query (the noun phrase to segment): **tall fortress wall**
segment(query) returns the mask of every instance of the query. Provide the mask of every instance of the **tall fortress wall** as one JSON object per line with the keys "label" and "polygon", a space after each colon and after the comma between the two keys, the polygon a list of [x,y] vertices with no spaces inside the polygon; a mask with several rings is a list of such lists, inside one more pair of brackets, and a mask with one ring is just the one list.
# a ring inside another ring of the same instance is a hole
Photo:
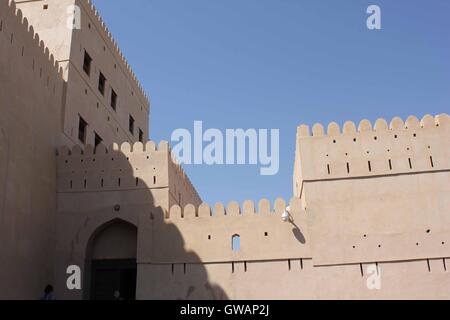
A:
{"label": "tall fortress wall", "polygon": [[10,288],[0,293],[0,298],[11,298],[34,299],[53,276],[53,269],[56,209],[56,162],[55,151],[58,145],[58,136],[61,131],[60,121],[63,86],[63,72],[59,64],[21,11],[16,9],[15,4],[4,0],[0,0],[0,188],[0,280],[3,288]]}
{"label": "tall fortress wall", "polygon": [[[17,1],[18,11],[14,2],[1,0],[0,5],[0,114],[0,229],[1,255],[0,281],[12,291],[0,293],[0,298],[36,298],[46,284],[53,283],[59,299],[92,298],[93,265],[99,261],[135,259],[137,266],[137,299],[409,299],[428,298],[447,299],[450,295],[450,196],[449,152],[450,122],[448,115],[425,116],[421,121],[412,116],[404,122],[397,117],[388,125],[387,121],[347,123],[341,128],[335,123],[329,124],[326,134],[323,125],[302,126],[298,129],[293,181],[294,197],[289,203],[282,200],[205,205],[184,171],[172,158],[168,142],[147,142],[149,107],[148,99],[91,2],[86,0]],[[68,290],[66,283],[68,265],[80,265],[83,277],[83,290]],[[66,29],[67,13],[63,7],[74,4],[81,8],[81,30]],[[80,142],[78,127],[80,116],[88,123],[85,140]],[[107,77],[106,94],[99,94],[97,86],[100,73]],[[83,70],[83,60],[87,51],[93,62],[90,75]],[[145,131],[142,140],[129,126],[130,115],[135,119],[135,127]],[[21,10],[50,42],[47,48]],[[119,95],[116,111],[111,109],[111,90]],[[95,134],[100,134],[103,141],[93,147]],[[280,217],[288,210],[290,220],[284,223]],[[51,12],[54,20],[42,19]]]}

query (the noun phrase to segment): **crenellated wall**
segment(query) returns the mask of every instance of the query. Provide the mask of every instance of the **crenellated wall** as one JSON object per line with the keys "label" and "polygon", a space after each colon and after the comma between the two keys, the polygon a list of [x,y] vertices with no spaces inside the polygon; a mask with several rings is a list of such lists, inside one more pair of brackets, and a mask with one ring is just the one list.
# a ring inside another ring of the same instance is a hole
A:
{"label": "crenellated wall", "polygon": [[[83,147],[95,143],[96,136],[101,138],[104,144],[109,145],[115,142],[122,142],[127,141],[131,143],[140,141],[140,131],[142,131],[142,142],[147,141],[149,136],[149,122],[150,104],[147,96],[121,51],[91,1],[85,0],[48,0],[44,2],[37,0],[16,0],[16,4],[22,10],[41,37],[47,42],[51,51],[63,67],[64,73],[64,78],[67,82],[65,91],[62,118],[63,129],[60,144],[71,146],[77,144]],[[79,140],[79,128],[80,116],[87,124],[85,141]],[[80,23],[79,28],[72,29],[67,26],[74,9],[78,14],[74,19]],[[89,72],[84,71],[84,66],[85,51],[92,60]],[[100,73],[107,79],[103,94],[99,89],[99,83]],[[130,115],[134,120],[134,131],[130,132],[129,123]],[[115,108],[112,105],[112,91],[117,95]]]}
{"label": "crenellated wall", "polygon": [[[252,201],[247,201],[240,206],[237,202],[230,202],[226,208],[220,203],[216,204],[213,211],[206,203],[199,206],[187,205],[182,209],[177,205],[173,206],[166,217],[165,222],[177,228],[183,237],[184,247],[172,250],[167,250],[170,245],[169,235],[164,232],[164,225],[160,233],[157,228],[155,241],[161,244],[156,246],[162,250],[154,250],[153,263],[192,263],[187,256],[183,255],[184,250],[195,252],[202,263],[210,263],[271,260],[285,260],[293,258],[311,258],[308,247],[305,242],[306,233],[305,214],[301,209],[299,203],[294,198],[291,205],[294,213],[293,217],[295,224],[283,223],[280,215],[285,211],[286,205],[283,199],[277,199],[272,206],[266,198],[258,202],[258,209]],[[232,251],[232,236],[240,236],[240,251]]]}
{"label": "crenellated wall", "polygon": [[[84,150],[75,145],[72,149],[65,147],[58,148],[58,189],[60,193],[122,190],[139,189],[160,189],[167,188],[170,194],[175,193],[171,188],[176,188],[186,202],[200,204],[201,199],[181,166],[173,162],[168,142],[163,141],[157,146],[152,140],[145,144],[138,142],[132,145],[128,143],[114,144],[108,149],[103,144],[95,148],[89,144]],[[168,209],[174,200],[172,200],[164,206]]]}
{"label": "crenellated wall", "polygon": [[436,117],[426,116],[420,121],[411,115],[405,122],[398,118],[392,119],[390,127],[385,120],[378,120],[373,127],[368,121],[362,121],[358,128],[351,122],[346,123],[342,131],[336,123],[330,124],[326,135],[322,125],[314,125],[311,136],[307,126],[298,127],[297,150],[294,179],[295,194],[302,199],[303,204],[312,217],[309,227],[312,240],[312,253],[316,265],[331,265],[360,262],[387,261],[404,261],[422,259],[442,259],[450,256],[450,153],[450,118],[444,114]]}
{"label": "crenellated wall", "polygon": [[[289,210],[291,214],[290,222],[282,222],[281,215],[287,206],[284,200],[278,198],[272,206],[268,200],[260,200],[257,210],[252,201],[245,201],[241,206],[233,201],[225,208],[220,202],[212,209],[206,204],[196,207],[189,204],[185,207],[173,206],[162,221],[153,219],[151,255],[146,256],[145,251],[139,262],[138,299],[333,299],[447,299],[450,292],[450,278],[447,271],[450,261],[447,255],[440,258],[429,258],[402,260],[396,251],[384,259],[367,262],[363,259],[324,266],[318,264],[313,248],[317,239],[314,235],[315,213],[303,209],[299,198],[293,198],[290,203]],[[240,249],[234,252],[232,245],[233,236],[240,236]],[[341,242],[337,241],[329,249],[342,254]],[[378,276],[380,283],[378,290],[371,287]]]}
{"label": "crenellated wall", "polygon": [[53,281],[56,207],[56,168],[55,149],[58,143],[58,136],[61,131],[60,121],[63,90],[62,70],[49,50],[14,3],[4,0],[0,0],[0,198],[0,282],[5,290],[0,291],[0,299],[38,299],[45,285]]}
{"label": "crenellated wall", "polygon": [[445,114],[434,117],[427,115],[420,121],[414,116],[409,117],[405,122],[399,118],[394,118],[389,125],[386,120],[380,119],[373,125],[367,120],[362,120],[358,127],[352,122],[346,122],[341,130],[337,123],[330,123],[326,133],[323,125],[319,124],[314,125],[311,133],[309,127],[305,125],[299,126],[297,134],[296,170],[294,185],[295,195],[301,197],[301,188],[302,184],[309,181],[381,176],[446,170],[450,168],[449,144],[450,124],[449,116]]}

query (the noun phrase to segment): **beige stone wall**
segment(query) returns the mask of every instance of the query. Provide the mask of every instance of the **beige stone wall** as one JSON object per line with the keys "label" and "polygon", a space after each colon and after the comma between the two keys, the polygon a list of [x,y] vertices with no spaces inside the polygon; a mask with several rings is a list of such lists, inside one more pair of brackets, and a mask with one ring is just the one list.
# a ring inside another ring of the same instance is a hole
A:
{"label": "beige stone wall", "polygon": [[[420,122],[411,116],[405,124],[395,118],[389,130],[385,121],[379,120],[373,130],[368,122],[363,121],[358,132],[352,123],[347,123],[343,134],[333,123],[325,136],[320,125],[314,127],[314,137],[305,126],[299,128],[294,186],[298,196],[290,202],[291,221],[285,224],[280,217],[287,205],[281,198],[273,204],[263,198],[257,205],[252,202],[217,204],[212,208],[200,201],[192,187],[182,198],[192,197],[196,203],[179,206],[173,199],[172,185],[181,190],[183,185],[190,185],[189,180],[174,179],[186,176],[171,160],[169,147],[164,142],[157,151],[153,143],[117,146],[111,151],[101,147],[95,154],[89,147],[83,155],[80,148],[62,149],[58,156],[59,170],[59,251],[60,262],[56,270],[63,270],[70,263],[83,263],[86,259],[89,240],[98,228],[111,221],[120,220],[132,223],[138,230],[137,260],[138,264],[137,298],[142,299],[414,299],[450,298],[450,278],[447,272],[450,260],[448,220],[449,199],[448,144],[449,128],[447,115],[434,118],[427,116]],[[234,236],[240,236],[240,251],[234,251],[231,244]],[[67,292],[61,287],[66,298],[80,298],[82,293]],[[374,276],[379,276],[380,288],[374,290],[370,288]],[[65,274],[61,274],[57,283],[63,283]],[[122,178],[121,187],[117,186],[118,176]],[[120,211],[113,210],[118,203]]]}
{"label": "beige stone wall", "polygon": [[305,126],[299,128],[298,149],[299,154],[297,184],[302,187],[300,195],[315,221],[310,225],[313,244],[313,255],[317,265],[329,265],[359,262],[445,258],[450,256],[450,231],[449,227],[450,199],[450,156],[450,120],[446,114],[434,118],[426,115],[421,122],[413,116],[404,123],[398,118],[394,119],[389,128],[385,120],[378,120],[373,129],[369,122],[363,120],[358,131],[353,123],[347,122],[342,133],[336,123],[331,124],[326,135],[321,125],[314,126],[312,138]]}
{"label": "beige stone wall", "polygon": [[[64,131],[59,145],[71,146],[78,144],[82,145],[78,138],[78,128],[80,115],[88,124],[86,144],[94,144],[96,134],[102,138],[105,145],[127,141],[131,143],[139,141],[139,130],[143,131],[143,143],[147,142],[149,135],[149,126],[148,122],[150,109],[148,98],[130,67],[92,3],[87,0],[61,0],[35,1],[21,1],[16,1],[35,29],[49,45],[50,50],[64,67],[64,76],[67,81],[62,119]],[[71,30],[67,28],[67,21],[70,16],[67,9],[71,4],[80,8],[81,29]],[[84,54],[86,50],[92,59],[90,75],[86,74],[83,69]],[[98,89],[98,84],[100,72],[107,78],[104,97]],[[116,110],[111,107],[111,93],[113,89],[117,93],[118,99]],[[133,134],[129,130],[129,115],[135,119],[135,126]],[[43,9],[44,4],[48,6],[46,10]]]}
{"label": "beige stone wall", "polygon": [[[169,186],[190,186],[186,174],[177,166],[173,164],[170,155],[170,150],[166,142],[161,142],[158,147],[152,142],[148,142],[145,146],[141,143],[116,145],[109,149],[102,146],[95,150],[89,145],[83,152],[78,145],[71,149],[61,148],[58,153],[58,197],[56,273],[55,282],[59,296],[64,299],[79,299],[88,297],[89,290],[77,291],[68,291],[65,286],[66,270],[69,265],[78,265],[82,267],[84,278],[84,287],[88,289],[89,279],[89,261],[94,258],[89,251],[90,242],[97,231],[113,221],[124,221],[138,227],[138,245],[136,249],[138,261],[151,261],[155,250],[154,231],[154,221],[163,221],[163,217],[168,215],[172,192]],[[129,252],[128,247],[125,242],[109,250],[102,250],[110,253],[108,257],[113,258],[116,254],[124,251]],[[197,205],[201,202],[192,195],[197,195],[196,190],[186,187],[184,192],[180,187],[183,199],[193,199]],[[101,248],[108,248],[105,244]]]}
{"label": "beige stone wall", "polygon": [[3,289],[0,293],[0,298],[16,298],[35,299],[39,298],[45,285],[53,281],[53,268],[55,235],[56,191],[56,166],[55,149],[58,143],[63,87],[62,70],[59,70],[54,58],[18,10],[16,17],[15,5],[9,6],[7,1],[0,1],[0,179],[0,281]]}
{"label": "beige stone wall", "polygon": [[[49,0],[44,1],[15,1],[35,27],[28,29],[28,22],[5,1],[0,2],[0,145],[0,243],[0,282],[11,291],[0,292],[0,298],[36,298],[47,283],[54,282],[59,299],[89,298],[89,265],[92,259],[136,257],[138,264],[137,298],[143,299],[339,299],[450,298],[450,279],[448,271],[450,260],[450,196],[450,120],[448,116],[395,119],[389,125],[382,119],[373,125],[363,120],[358,128],[350,121],[341,130],[336,123],[329,124],[326,135],[322,125],[314,125],[311,136],[308,126],[299,126],[293,183],[294,197],[290,204],[291,220],[285,224],[280,218],[287,205],[283,200],[237,203],[217,204],[212,208],[204,204],[181,167],[172,161],[168,144],[147,142],[149,105],[146,95],[95,9],[89,0]],[[83,291],[69,291],[66,287],[66,269],[70,264],[82,267]],[[81,8],[81,30],[67,30],[67,7],[72,3]],[[88,123],[87,145],[81,146],[78,140],[78,121],[80,114]],[[94,132],[98,133],[107,145],[122,141],[130,142],[108,148],[101,145],[94,151]],[[91,75],[87,77],[82,68],[85,49],[93,59]],[[380,275],[380,290],[370,290],[367,284],[373,275],[370,269]],[[105,98],[97,90],[100,69],[107,79]],[[117,113],[110,106],[111,87],[119,96]],[[128,118],[131,113],[136,121],[134,136],[128,132]],[[240,236],[240,251],[234,251],[231,244],[234,236]],[[144,130],[145,144],[137,143],[137,128]],[[137,230],[137,246],[133,247],[135,226]],[[112,223],[126,221],[132,228]],[[58,145],[68,145],[59,149],[55,160],[55,150]],[[98,242],[96,236],[104,230],[105,234]],[[47,50],[40,38],[48,40]]]}

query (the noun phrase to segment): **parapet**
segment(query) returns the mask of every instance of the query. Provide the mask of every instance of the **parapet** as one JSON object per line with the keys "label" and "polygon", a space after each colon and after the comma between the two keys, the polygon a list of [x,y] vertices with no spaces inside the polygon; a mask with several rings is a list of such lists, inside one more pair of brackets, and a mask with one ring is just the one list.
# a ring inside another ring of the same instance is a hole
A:
{"label": "parapet", "polygon": [[[120,145],[114,144],[108,148],[102,145],[95,147],[89,145],[83,150],[78,144],[71,149],[67,147],[60,147],[57,152],[58,174],[58,191],[63,192],[107,190],[112,190],[168,187],[169,181],[169,167],[171,163],[170,148],[168,142],[164,141],[160,142],[158,146],[152,140],[145,144],[138,142],[132,145],[127,142]],[[178,176],[183,178],[189,186],[193,187],[181,166],[174,166]]]}
{"label": "parapet", "polygon": [[[19,43],[22,47],[17,53],[18,55],[27,56],[31,51],[34,56],[33,57],[32,67],[40,68],[40,77],[44,77],[44,72],[49,71],[50,74],[54,73],[59,80],[63,80],[63,70],[50,52],[48,48],[40,38],[38,34],[34,32],[33,26],[30,26],[27,18],[23,17],[23,13],[20,9],[16,9],[16,5],[14,1],[10,0],[2,0],[0,3],[0,33],[9,31],[7,35],[11,44]],[[47,85],[49,85],[51,75],[46,75]],[[18,35],[25,34],[25,37],[17,36]],[[35,48],[30,48],[29,44]],[[10,28],[12,24],[14,27]]]}
{"label": "parapet", "polygon": [[[199,258],[202,263],[239,262],[273,260],[304,259],[310,259],[309,244],[307,232],[306,214],[301,205],[299,199],[292,199],[290,203],[291,222],[283,222],[282,214],[286,209],[287,203],[281,197],[272,204],[266,199],[259,201],[257,210],[253,201],[246,201],[240,206],[238,202],[232,201],[226,207],[220,202],[212,208],[207,204],[203,204],[198,207],[189,204],[183,208],[177,205],[172,207],[163,221],[156,223],[154,229],[155,234],[153,238],[156,242],[154,248],[153,263],[197,263]],[[172,238],[180,233],[183,238],[183,246]],[[196,254],[196,261],[192,260],[192,252]],[[236,239],[239,243],[237,248],[233,244]]]}
{"label": "parapet", "polygon": [[102,32],[104,36],[110,43],[112,47],[116,52],[117,56],[119,57],[128,73],[129,73],[131,77],[140,91],[143,97],[147,100],[147,104],[149,104],[149,98],[135,74],[124,55],[121,50],[118,44],[107,27],[105,23],[94,5],[91,0],[80,0],[90,12],[91,14],[96,20],[98,24],[100,32]]}
{"label": "parapet", "polygon": [[336,123],[329,124],[326,133],[323,124],[315,124],[311,132],[309,127],[305,125],[299,127],[297,133],[297,142],[295,178],[298,184],[308,181],[339,179],[357,177],[367,177],[446,170],[450,169],[450,117],[445,114],[434,117],[427,115],[420,121],[415,116],[410,116],[405,122],[397,117],[392,120],[389,126],[386,120],[380,118],[373,126],[369,120],[362,120],[358,127],[352,122],[346,122],[341,130],[340,126]]}

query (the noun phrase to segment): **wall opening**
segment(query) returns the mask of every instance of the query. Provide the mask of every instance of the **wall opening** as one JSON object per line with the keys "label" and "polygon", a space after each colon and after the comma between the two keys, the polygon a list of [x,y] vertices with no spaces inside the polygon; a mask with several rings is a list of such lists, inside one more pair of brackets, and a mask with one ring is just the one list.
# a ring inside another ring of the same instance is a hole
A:
{"label": "wall opening", "polygon": [[137,268],[136,258],[137,254],[137,228],[131,224],[121,220],[116,220],[104,225],[95,232],[89,242],[86,255],[87,259],[86,272],[87,270],[86,283],[85,288],[89,288],[88,298],[92,300],[116,300],[115,294],[119,294],[121,300],[135,300],[136,296]]}
{"label": "wall opening", "polygon": [[232,240],[232,251],[235,252],[239,252],[241,248],[241,240],[239,235],[233,235]]}

